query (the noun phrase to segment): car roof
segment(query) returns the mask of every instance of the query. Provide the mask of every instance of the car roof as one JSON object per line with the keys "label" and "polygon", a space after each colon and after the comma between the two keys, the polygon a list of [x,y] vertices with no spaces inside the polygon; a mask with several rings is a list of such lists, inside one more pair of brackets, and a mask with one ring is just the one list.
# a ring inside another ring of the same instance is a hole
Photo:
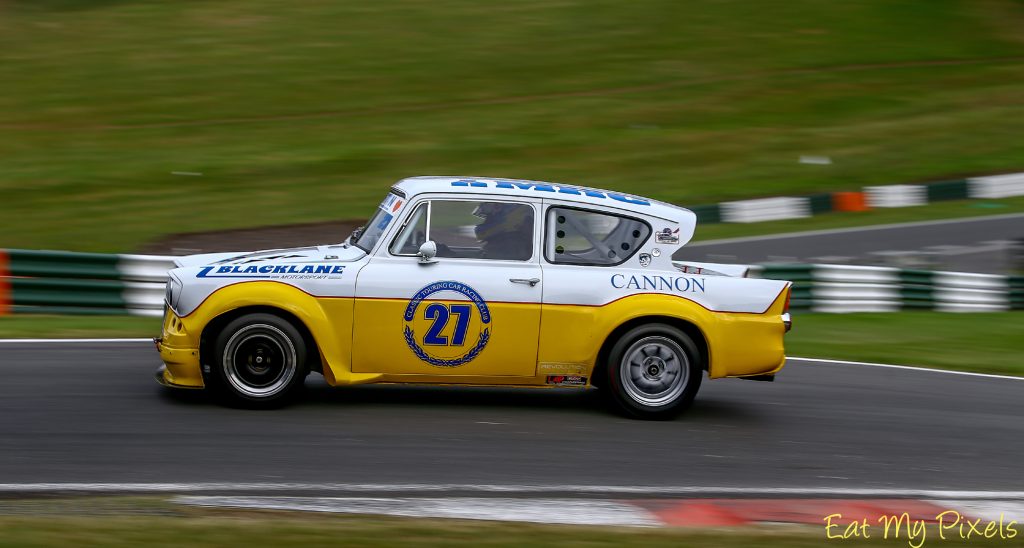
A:
{"label": "car roof", "polygon": [[410,199],[425,193],[459,193],[481,195],[520,197],[549,198],[586,205],[597,205],[622,209],[644,216],[654,216],[680,223],[694,223],[696,217],[690,210],[670,204],[630,194],[569,184],[513,179],[471,176],[420,176],[403,179],[393,186]]}

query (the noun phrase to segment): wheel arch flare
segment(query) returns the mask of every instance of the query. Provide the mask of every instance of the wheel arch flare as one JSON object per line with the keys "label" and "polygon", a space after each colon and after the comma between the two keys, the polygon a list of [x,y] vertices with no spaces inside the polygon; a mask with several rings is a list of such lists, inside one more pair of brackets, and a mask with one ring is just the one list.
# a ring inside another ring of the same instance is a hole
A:
{"label": "wheel arch flare", "polygon": [[351,374],[351,347],[344,342],[351,339],[353,301],[352,297],[317,297],[289,284],[271,281],[253,281],[233,284],[222,287],[213,292],[193,311],[180,319],[195,336],[194,344],[199,348],[202,363],[207,365],[214,351],[213,346],[218,330],[235,318],[248,313],[259,312],[275,314],[291,322],[302,333],[310,351],[307,363],[311,370],[320,370],[329,384],[347,384],[366,381]]}

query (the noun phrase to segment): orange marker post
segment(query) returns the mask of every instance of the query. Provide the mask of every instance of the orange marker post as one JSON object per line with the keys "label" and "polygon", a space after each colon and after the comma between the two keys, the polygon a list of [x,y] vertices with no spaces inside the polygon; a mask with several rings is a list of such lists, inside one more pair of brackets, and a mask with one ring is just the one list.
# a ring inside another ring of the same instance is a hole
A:
{"label": "orange marker post", "polygon": [[863,192],[837,192],[833,194],[833,211],[866,211],[870,209],[866,201],[866,198]]}

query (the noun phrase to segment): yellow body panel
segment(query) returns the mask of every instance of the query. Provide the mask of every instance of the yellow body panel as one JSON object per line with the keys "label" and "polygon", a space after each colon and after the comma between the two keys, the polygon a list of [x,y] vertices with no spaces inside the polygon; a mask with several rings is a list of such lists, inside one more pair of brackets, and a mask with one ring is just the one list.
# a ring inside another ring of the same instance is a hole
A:
{"label": "yellow body panel", "polygon": [[[360,341],[353,349],[353,366],[356,371],[406,375],[432,375],[450,383],[451,375],[470,376],[536,376],[537,334],[540,323],[540,306],[536,304],[510,303],[488,303],[491,322],[485,325],[480,318],[480,314],[465,301],[437,300],[424,300],[409,326],[413,331],[415,340],[421,341],[433,322],[422,315],[422,309],[432,302],[447,306],[462,305],[470,311],[469,320],[462,344],[443,346],[422,346],[433,357],[440,359],[456,359],[471,349],[485,331],[489,339],[481,352],[472,360],[456,367],[440,367],[417,359],[404,338],[404,315],[409,299],[355,299],[355,340]],[[456,322],[452,319],[437,334],[451,342],[455,339]]]}
{"label": "yellow body panel", "polygon": [[192,388],[200,388],[204,386],[200,366],[198,343],[186,329],[183,323],[177,316],[170,312],[165,314],[162,332],[162,336],[156,344],[165,367],[161,373],[163,383],[172,386]]}
{"label": "yellow body panel", "polygon": [[783,337],[785,328],[780,318],[784,304],[781,295],[764,314],[711,312],[693,301],[674,296],[658,294],[640,294],[624,298],[602,306],[547,305],[543,306],[539,363],[542,372],[567,363],[585,368],[588,376],[596,362],[598,353],[607,338],[618,326],[638,318],[656,316],[675,318],[694,324],[706,338],[709,351],[708,377],[746,376],[769,373],[782,367],[784,360]]}
{"label": "yellow body panel", "polygon": [[[408,301],[395,299],[316,298],[292,286],[278,282],[256,281],[233,284],[217,290],[191,314],[179,319],[170,311],[165,318],[160,351],[167,368],[163,380],[182,386],[202,387],[199,359],[199,338],[203,328],[217,316],[240,308],[252,306],[275,307],[291,313],[310,330],[319,350],[326,380],[331,386],[375,382],[406,382],[460,384],[544,385],[546,375],[577,374],[589,377],[605,340],[618,326],[637,318],[654,316],[671,317],[692,323],[705,335],[709,352],[709,378],[772,374],[784,365],[783,336],[785,329],[780,317],[783,311],[785,290],[763,314],[712,312],[685,298],[661,294],[637,294],[601,306],[545,305],[513,303],[488,303],[493,312],[492,338],[476,359],[455,368],[436,368],[418,360],[403,338],[403,313]],[[352,345],[354,313],[361,319],[354,332],[358,344]],[[481,328],[471,325],[470,332],[475,337]],[[540,323],[538,341],[536,324],[538,314]]]}

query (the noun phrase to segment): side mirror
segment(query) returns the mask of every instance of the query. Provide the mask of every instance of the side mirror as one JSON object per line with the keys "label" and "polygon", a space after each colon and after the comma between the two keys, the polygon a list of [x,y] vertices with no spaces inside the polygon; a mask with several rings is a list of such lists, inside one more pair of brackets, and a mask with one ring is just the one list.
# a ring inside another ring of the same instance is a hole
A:
{"label": "side mirror", "polygon": [[436,243],[428,240],[420,246],[418,254],[420,264],[433,264],[438,262],[435,258],[437,251]]}
{"label": "side mirror", "polygon": [[353,244],[359,239],[363,232],[366,226],[359,226],[354,230],[346,241],[346,243]]}

